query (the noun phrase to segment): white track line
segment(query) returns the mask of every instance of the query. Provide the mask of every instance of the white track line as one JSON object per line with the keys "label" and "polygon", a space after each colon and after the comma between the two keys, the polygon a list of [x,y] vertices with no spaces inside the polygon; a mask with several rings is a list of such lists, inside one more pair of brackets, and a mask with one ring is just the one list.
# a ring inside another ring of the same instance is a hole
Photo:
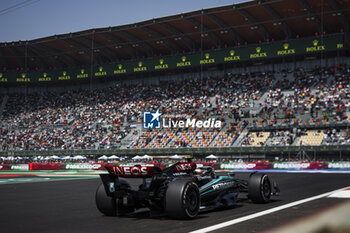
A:
{"label": "white track line", "polygon": [[328,198],[350,198],[350,189],[344,189],[344,190],[337,192],[334,193],[328,196]]}
{"label": "white track line", "polygon": [[204,228],[190,232],[191,233],[203,233],[212,231],[229,226],[243,222],[249,220],[266,215],[285,209],[298,205],[318,199],[326,197],[336,192],[342,191],[343,190],[349,188],[349,187],[345,188],[339,189],[333,191],[322,194],[308,198],[297,201],[280,206],[249,215],[242,217],[218,224],[214,225]]}

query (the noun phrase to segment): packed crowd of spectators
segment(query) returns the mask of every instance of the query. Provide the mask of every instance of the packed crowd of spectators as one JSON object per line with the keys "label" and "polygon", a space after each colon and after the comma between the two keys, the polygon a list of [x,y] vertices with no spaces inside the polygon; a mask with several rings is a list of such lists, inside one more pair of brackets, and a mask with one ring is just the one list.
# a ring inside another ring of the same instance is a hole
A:
{"label": "packed crowd of spectators", "polygon": [[324,137],[323,144],[328,145],[343,145],[345,144],[349,145],[350,143],[350,129],[348,128],[344,130],[331,129],[327,129],[324,133]]}
{"label": "packed crowd of spectators", "polygon": [[327,68],[320,68],[307,72],[302,69],[295,70],[292,80],[284,79],[284,81],[277,82],[275,87],[269,91],[268,98],[265,99],[265,103],[266,119],[276,121],[280,118],[285,118],[289,119],[303,116],[308,112],[309,121],[315,123],[323,121],[341,121],[347,119],[346,113],[349,112],[350,88],[349,84],[350,76],[350,68],[343,66]]}
{"label": "packed crowd of spectators", "polygon": [[[62,93],[14,94],[10,95],[3,113],[0,119],[0,150],[5,151],[12,149],[19,150],[83,149],[106,149],[119,147],[122,140],[132,132],[130,125],[142,121],[142,112],[159,110],[166,119],[174,115],[179,115],[183,118],[193,117],[203,119],[214,116],[224,122],[236,122],[234,126],[241,125],[255,124],[266,125],[280,122],[297,125],[306,123],[313,124],[347,121],[350,104],[350,68],[345,66],[339,66],[328,68],[319,68],[309,71],[300,68],[293,71],[283,71],[277,79],[275,72],[258,72],[235,74],[229,74],[219,77],[209,77],[201,79],[190,79],[177,82],[162,82],[158,85],[140,85],[122,86],[118,84],[103,89],[69,91]],[[133,145],[145,147],[156,137],[159,143],[168,135],[162,131],[158,136],[140,134]],[[256,118],[245,121],[250,118],[249,109],[260,107],[264,110]],[[235,139],[240,135],[235,127],[230,127],[226,133]],[[290,145],[290,140],[284,137],[270,143]],[[179,139],[176,145],[183,148],[191,144],[187,140]],[[195,136],[204,141],[207,136],[198,131]],[[223,140],[227,135],[216,133]],[[262,101],[262,97],[266,92],[268,96]]]}
{"label": "packed crowd of spectators", "polygon": [[[270,137],[270,138],[266,143],[267,146],[290,146],[295,140],[297,136],[297,132],[294,132],[294,133],[288,130],[282,130],[280,131],[272,131]],[[300,135],[300,132],[299,133]]]}
{"label": "packed crowd of spectators", "polygon": [[231,110],[231,112],[234,116],[234,118],[236,114],[238,119],[242,114],[242,108],[254,107],[256,101],[260,99],[261,95],[272,86],[275,79],[273,72],[259,72],[255,73],[245,73],[233,75],[234,74],[229,74],[225,75],[222,79],[217,80],[215,94],[216,92],[215,99],[217,106],[218,112],[222,113],[222,110]]}

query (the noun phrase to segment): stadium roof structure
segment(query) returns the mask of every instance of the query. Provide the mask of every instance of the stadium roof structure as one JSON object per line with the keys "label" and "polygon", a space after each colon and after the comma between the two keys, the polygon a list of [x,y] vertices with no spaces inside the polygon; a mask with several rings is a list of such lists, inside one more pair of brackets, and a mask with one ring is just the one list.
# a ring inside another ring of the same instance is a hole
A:
{"label": "stadium roof structure", "polygon": [[53,36],[27,41],[20,41],[0,43],[0,70],[23,70],[72,68],[81,66],[105,64],[135,59],[195,52],[201,50],[206,50],[250,44],[265,43],[270,43],[275,40],[286,40],[295,38],[344,32],[349,43],[350,0],[260,0],[195,11],[171,16],[153,19],[133,24],[95,29]]}

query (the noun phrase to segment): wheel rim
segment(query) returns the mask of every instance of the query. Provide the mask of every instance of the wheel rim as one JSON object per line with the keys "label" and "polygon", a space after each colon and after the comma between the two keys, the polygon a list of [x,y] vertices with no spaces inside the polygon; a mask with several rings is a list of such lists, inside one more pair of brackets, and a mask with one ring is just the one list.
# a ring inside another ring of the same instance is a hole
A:
{"label": "wheel rim", "polygon": [[271,193],[271,186],[269,181],[268,178],[264,177],[263,179],[262,188],[262,193],[264,197],[264,198],[268,199],[270,197]]}
{"label": "wheel rim", "polygon": [[186,198],[187,210],[192,214],[196,214],[198,207],[198,200],[197,193],[192,189],[187,193]]}

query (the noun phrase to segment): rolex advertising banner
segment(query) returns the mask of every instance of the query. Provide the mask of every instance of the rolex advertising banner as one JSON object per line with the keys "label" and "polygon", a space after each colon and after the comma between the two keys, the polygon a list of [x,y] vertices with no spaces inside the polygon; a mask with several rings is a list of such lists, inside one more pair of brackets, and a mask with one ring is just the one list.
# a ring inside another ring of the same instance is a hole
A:
{"label": "rolex advertising banner", "polygon": [[277,41],[265,44],[251,45],[212,51],[205,51],[192,54],[186,54],[174,56],[154,58],[144,60],[140,60],[104,65],[93,67],[82,67],[79,69],[52,71],[18,72],[0,72],[0,83],[28,83],[35,82],[44,83],[86,80],[95,79],[99,79],[111,76],[117,78],[124,75],[131,74],[139,74],[149,72],[155,72],[188,68],[218,64],[224,64],[245,61],[250,61],[280,57],[284,57],[296,55],[303,55],[340,50],[344,48],[342,35],[333,35],[333,36],[321,38],[309,38],[294,40],[286,42]]}

